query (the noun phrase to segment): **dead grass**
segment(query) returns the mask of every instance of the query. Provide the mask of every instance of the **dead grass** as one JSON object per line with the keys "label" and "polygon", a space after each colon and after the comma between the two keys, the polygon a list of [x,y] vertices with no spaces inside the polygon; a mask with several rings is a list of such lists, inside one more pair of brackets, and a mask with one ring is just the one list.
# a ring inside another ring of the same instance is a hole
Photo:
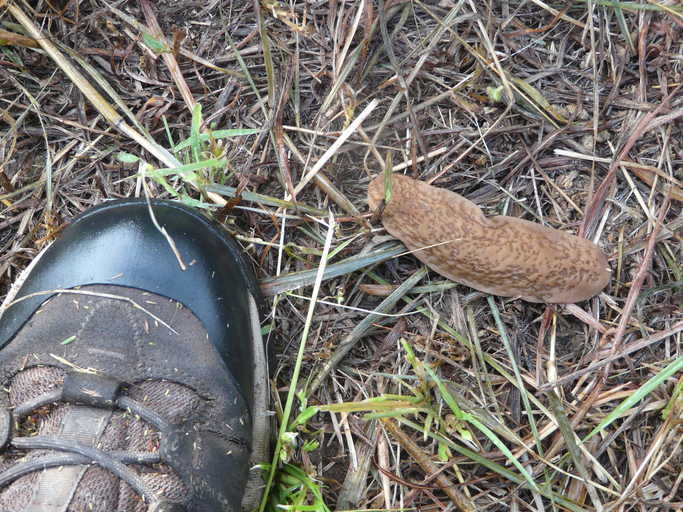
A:
{"label": "dead grass", "polygon": [[[292,462],[324,485],[324,499],[330,507],[387,509],[536,510],[682,510],[683,278],[681,243],[683,184],[683,9],[674,1],[637,3],[598,0],[569,3],[390,0],[150,2],[60,1],[0,2],[0,284],[4,293],[19,271],[77,214],[104,200],[143,194],[140,166],[116,158],[121,151],[139,157],[156,169],[216,159],[221,163],[145,181],[152,196],[199,202],[241,240],[264,284],[270,307],[265,324],[277,354],[273,393],[275,411],[282,414],[303,330],[307,333],[301,359],[301,393],[293,405],[293,417],[305,405],[324,405],[324,411],[293,427],[298,435],[289,452]],[[466,195],[491,214],[515,215],[587,236],[602,245],[614,269],[611,285],[598,297],[577,305],[551,307],[486,296],[444,281],[394,245],[385,249],[366,212],[366,183],[387,166]],[[310,323],[304,320],[325,240],[330,209],[336,222],[326,273]],[[209,130],[258,129],[260,134],[211,139]],[[171,153],[172,146],[189,137],[190,149]],[[66,72],[70,62],[92,91]]]}

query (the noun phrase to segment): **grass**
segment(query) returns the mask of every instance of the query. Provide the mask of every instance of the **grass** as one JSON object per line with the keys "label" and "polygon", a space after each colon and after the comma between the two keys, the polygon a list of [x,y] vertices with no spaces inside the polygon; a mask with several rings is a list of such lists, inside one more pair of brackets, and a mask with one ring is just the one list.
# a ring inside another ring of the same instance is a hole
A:
{"label": "grass", "polygon": [[[681,222],[683,190],[681,65],[683,18],[677,3],[592,0],[571,3],[366,0],[327,2],[221,0],[204,5],[91,2],[27,5],[0,0],[0,159],[0,284],[4,292],[20,270],[74,215],[106,199],[143,195],[180,200],[215,217],[241,242],[258,273],[268,304],[264,333],[276,352],[271,389],[278,433],[261,510],[484,510],[663,511],[683,508],[680,420],[683,416]],[[490,214],[514,215],[596,239],[610,259],[614,279],[601,295],[578,305],[548,306],[489,296],[449,282],[423,267],[366,212],[366,183],[382,171],[405,173],[467,196]]]}

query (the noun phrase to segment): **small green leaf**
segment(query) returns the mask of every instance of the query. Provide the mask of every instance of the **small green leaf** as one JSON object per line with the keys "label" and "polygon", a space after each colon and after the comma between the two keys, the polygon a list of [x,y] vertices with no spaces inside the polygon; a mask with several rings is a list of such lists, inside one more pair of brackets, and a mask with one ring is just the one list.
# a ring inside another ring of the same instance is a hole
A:
{"label": "small green leaf", "polygon": [[300,425],[305,425],[306,422],[312,417],[319,412],[319,407],[312,406],[304,409],[290,425],[288,430],[295,430],[293,429]]}
{"label": "small green leaf", "polygon": [[117,154],[117,158],[120,162],[125,163],[135,163],[139,161],[138,157],[132,154],[124,152],[120,152]]}
{"label": "small green leaf", "polygon": [[669,419],[672,415],[672,413],[676,417],[683,412],[683,376],[679,381],[675,387],[670,400],[662,411],[662,418],[665,420]]}
{"label": "small green leaf", "polygon": [[502,101],[502,97],[504,88],[502,85],[497,87],[487,87],[486,90],[487,95],[492,103],[499,103]]}
{"label": "small green leaf", "polygon": [[309,440],[302,446],[302,450],[306,452],[311,452],[317,450],[319,447],[319,442],[316,440]]}
{"label": "small green leaf", "polygon": [[535,107],[545,112],[550,115],[556,120],[564,124],[570,122],[560,114],[550,103],[540,91],[525,81],[515,77],[511,77],[512,82],[531,100]]}
{"label": "small green leaf", "polygon": [[76,335],[72,335],[63,340],[60,344],[63,345],[67,345],[76,340]]}
{"label": "small green leaf", "polygon": [[146,33],[143,36],[143,41],[153,52],[157,54],[166,53],[170,53],[170,50],[167,45],[163,42]]}
{"label": "small green leaf", "polygon": [[452,455],[450,450],[446,444],[444,443],[438,443],[438,457],[440,461],[445,462],[449,461]]}
{"label": "small green leaf", "polygon": [[392,163],[393,155],[390,151],[387,156],[386,165],[384,171],[384,196],[385,204],[389,203],[392,197]]}
{"label": "small green leaf", "polygon": [[461,438],[466,441],[471,442],[473,441],[473,437],[470,431],[466,429],[460,429],[458,432]]}
{"label": "small green leaf", "polygon": [[283,445],[288,446],[292,446],[292,447],[296,445],[296,439],[298,436],[298,434],[294,432],[284,432],[281,437],[281,442],[282,440]]}

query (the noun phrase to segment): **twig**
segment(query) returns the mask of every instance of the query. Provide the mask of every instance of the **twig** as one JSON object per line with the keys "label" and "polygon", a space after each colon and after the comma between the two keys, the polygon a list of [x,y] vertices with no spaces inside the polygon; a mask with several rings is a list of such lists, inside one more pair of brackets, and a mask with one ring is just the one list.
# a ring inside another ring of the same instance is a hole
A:
{"label": "twig", "polygon": [[323,381],[354,346],[358,342],[373,323],[380,319],[379,313],[383,313],[389,310],[425,276],[428,270],[426,267],[422,267],[409,278],[404,281],[394,292],[378,305],[374,312],[363,319],[341,342],[333,354],[318,373],[312,381],[307,391],[308,395],[314,393]]}
{"label": "twig", "polygon": [[[610,356],[613,356],[618,350],[620,346],[632,311],[634,307],[646,276],[649,270],[656,242],[657,236],[662,228],[665,215],[668,210],[669,202],[668,196],[661,207],[657,222],[651,234],[643,259],[631,286],[625,305],[623,309],[619,325],[612,341],[612,348]],[[608,376],[611,363],[605,368],[603,373],[605,380]]]}
{"label": "twig", "polygon": [[153,37],[157,39],[170,49],[162,53],[162,57],[190,112],[192,112],[196,103],[179,67],[175,54],[171,50],[158,22],[155,14],[149,0],[139,0],[139,4],[151,31]]}
{"label": "twig", "polygon": [[439,467],[434,464],[425,454],[420,447],[411,440],[392,419],[386,418],[382,418],[382,423],[403,448],[410,454],[425,472],[429,476],[436,475],[435,479],[437,484],[446,494],[455,506],[460,510],[464,512],[474,512],[477,510],[473,502],[459,490],[455,486],[443,473],[439,472]]}
{"label": "twig", "polygon": [[559,378],[555,381],[549,382],[542,385],[538,388],[538,391],[547,391],[559,385],[565,384],[582,376],[583,375],[592,373],[596,370],[632,353],[639,351],[657,342],[683,331],[683,321],[675,324],[669,329],[658,332],[650,336],[628,344],[617,354],[613,354],[602,360],[594,363],[587,367]]}

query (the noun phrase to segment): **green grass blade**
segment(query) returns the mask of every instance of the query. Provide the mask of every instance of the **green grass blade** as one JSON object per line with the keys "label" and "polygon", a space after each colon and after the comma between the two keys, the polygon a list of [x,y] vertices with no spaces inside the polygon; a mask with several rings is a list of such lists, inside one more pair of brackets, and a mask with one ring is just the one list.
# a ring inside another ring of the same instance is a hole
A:
{"label": "green grass blade", "polygon": [[[238,129],[234,129],[216,130],[209,133],[202,133],[197,136],[200,142],[206,142],[212,139],[220,139],[251,135],[261,133],[261,129],[240,128]],[[178,151],[194,145],[196,138],[192,136],[180,142],[173,147],[173,152]]]}
{"label": "green grass blade", "polygon": [[541,492],[533,479],[533,478],[509,449],[496,434],[471,414],[463,412],[457,404],[454,398],[448,390],[441,379],[431,367],[425,365],[425,369],[437,385],[441,395],[458,419],[468,422],[484,434],[510,461],[520,472],[531,488],[537,492]]}
{"label": "green grass blade", "polygon": [[[374,251],[366,255],[350,257],[342,261],[328,266],[325,271],[323,278],[325,280],[344,275],[362,268],[394,258],[406,251],[403,245],[396,244],[381,250]],[[276,295],[287,291],[291,291],[310,284],[314,281],[317,270],[308,270],[306,271],[296,272],[274,278],[265,279],[260,282],[262,292],[267,296]],[[207,188],[209,191],[212,187]]]}
{"label": "green grass blade", "polygon": [[[520,485],[524,484],[525,478],[499,464],[488,459],[477,453],[454,442],[450,439],[433,432],[427,433],[432,439],[445,444],[451,449],[470,459],[475,463],[487,468],[505,478]],[[554,501],[563,507],[573,512],[589,512],[589,510],[582,507],[571,500],[557,493],[546,487],[540,487],[538,491],[540,494]],[[402,424],[408,426],[421,433],[423,432],[423,426],[404,418],[399,418],[398,421]]]}
{"label": "green grass blade", "polygon": [[208,168],[217,168],[224,167],[227,163],[227,159],[209,159],[195,162],[195,163],[186,164],[173,168],[164,168],[145,171],[145,174],[150,177],[155,178],[176,174],[181,175],[185,175],[200,170]]}
{"label": "green grass blade", "polygon": [[680,356],[648,381],[631,395],[623,401],[594,428],[582,441],[584,443],[595,435],[603,430],[614,421],[648,395],[655,389],[661,385],[669,378],[683,369],[683,356]]}
{"label": "green grass blade", "polygon": [[281,458],[281,452],[283,445],[283,438],[286,433],[293,407],[300,373],[302,368],[306,345],[313,319],[313,315],[317,301],[321,283],[335,228],[334,219],[330,212],[328,223],[328,229],[323,252],[312,292],[308,310],[293,371],[285,404],[272,461],[262,499],[259,508],[259,512],[264,512],[268,498]]}
{"label": "green grass blade", "polygon": [[543,449],[540,440],[541,439],[538,430],[527,390],[525,386],[510,343],[505,327],[500,316],[500,314],[493,297],[489,295],[487,299],[502,340],[506,349],[510,361],[512,365],[516,382],[523,402],[534,440],[536,441],[536,445],[539,455],[543,456]]}
{"label": "green grass blade", "polygon": [[195,162],[200,161],[201,157],[201,138],[200,138],[202,118],[202,114],[201,103],[196,103],[193,109],[191,128],[190,144],[192,148],[193,157]]}

